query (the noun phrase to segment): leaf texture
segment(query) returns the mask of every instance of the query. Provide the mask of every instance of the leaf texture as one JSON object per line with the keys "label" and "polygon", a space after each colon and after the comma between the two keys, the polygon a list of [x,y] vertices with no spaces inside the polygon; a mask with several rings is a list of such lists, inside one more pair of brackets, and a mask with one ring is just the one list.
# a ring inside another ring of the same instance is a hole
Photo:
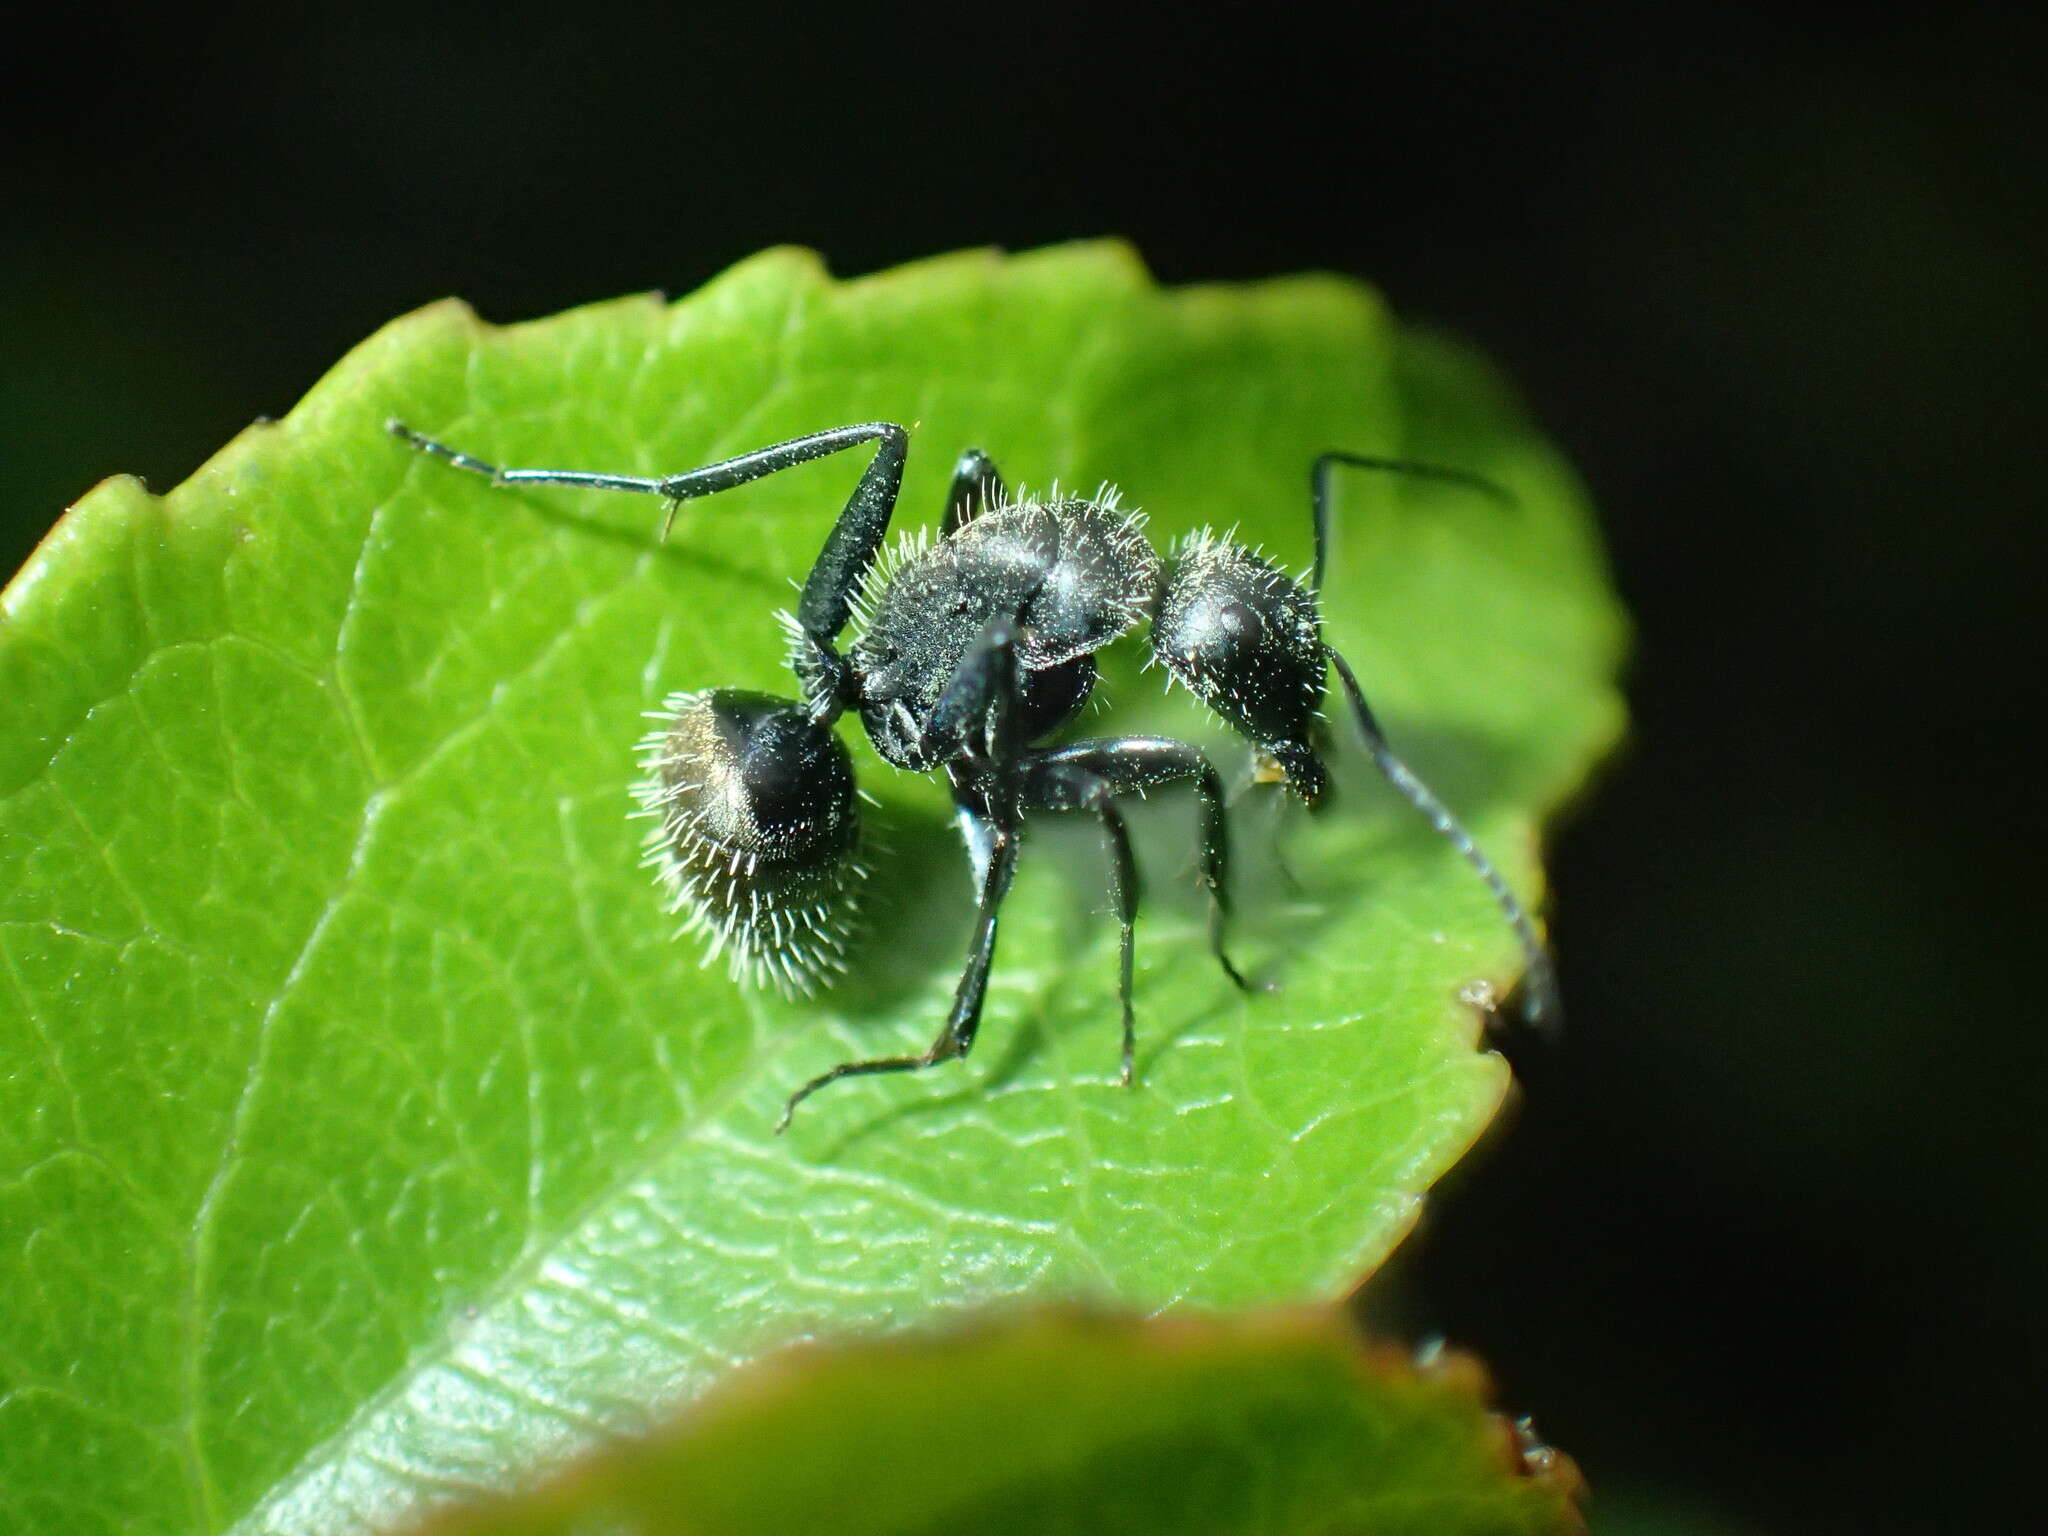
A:
{"label": "leaf texture", "polygon": [[[356,350],[284,421],[251,429],[167,497],[111,480],[69,512],[0,605],[0,1095],[0,1526],[23,1531],[357,1532],[459,1491],[493,1486],[695,1395],[735,1363],[797,1336],[890,1328],[1008,1297],[1081,1296],[1157,1311],[1337,1297],[1399,1241],[1428,1185],[1479,1135],[1507,1087],[1460,987],[1512,981],[1515,947],[1472,873],[1347,750],[1327,815],[1287,815],[1255,787],[1235,807],[1240,957],[1277,990],[1240,997],[1211,962],[1189,869],[1193,808],[1170,792],[1135,810],[1148,901],[1139,923],[1139,1087],[1118,1089],[1114,943],[1098,842],[1087,826],[1035,825],[1004,929],[980,1047],[963,1066],[833,1087],[774,1138],[782,1096],[834,1060],[923,1046],[944,1016],[972,901],[941,785],[891,771],[843,724],[868,792],[873,896],[851,977],[810,1003],[741,991],[671,936],[626,817],[641,715],[674,689],[725,685],[793,693],[775,623],[859,471],[847,455],[686,507],[667,545],[644,498],[485,485],[384,436],[389,416],[506,463],[664,474],[837,423],[882,418],[916,426],[898,527],[934,523],[955,453],[982,445],[1016,486],[1119,484],[1158,542],[1208,524],[1307,564],[1307,463],[1326,446],[1453,463],[1513,488],[1514,509],[1427,481],[1344,479],[1325,615],[1392,735],[1534,902],[1537,829],[1621,732],[1615,678],[1625,634],[1577,483],[1485,365],[1454,344],[1395,325],[1367,289],[1330,277],[1161,292],[1122,246],[1096,243],[1008,258],[972,252],[840,284],[803,252],[769,251],[675,304],[634,298],[500,330],[447,302],[398,321]],[[1243,746],[1123,653],[1085,729],[1185,735],[1242,778]]]}

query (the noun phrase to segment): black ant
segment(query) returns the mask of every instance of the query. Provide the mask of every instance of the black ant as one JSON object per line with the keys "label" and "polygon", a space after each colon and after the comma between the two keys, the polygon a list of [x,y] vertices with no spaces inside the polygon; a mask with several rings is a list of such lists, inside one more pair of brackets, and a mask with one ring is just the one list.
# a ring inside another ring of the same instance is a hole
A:
{"label": "black ant", "polygon": [[[1011,499],[992,459],[972,448],[957,460],[937,541],[920,536],[879,560],[909,452],[906,428],[879,421],[824,430],[668,478],[496,467],[390,421],[388,429],[417,449],[502,485],[540,483],[651,494],[668,502],[664,538],[680,504],[869,442],[876,450],[815,560],[787,623],[800,701],[729,688],[678,694],[665,701],[664,727],[644,742],[643,808],[655,819],[649,858],[693,928],[732,952],[735,972],[801,994],[842,966],[861,870],[854,771],[833,722],[853,709],[878,753],[901,770],[946,772],[979,901],[968,957],[942,1030],[924,1053],[844,1062],[791,1093],[777,1132],[810,1094],[847,1076],[918,1070],[967,1055],[976,1037],[996,942],[998,914],[1016,868],[1023,818],[1033,810],[1085,810],[1100,819],[1110,852],[1110,887],[1121,932],[1122,1083],[1133,1082],[1132,964],[1138,881],[1119,798],[1189,780],[1200,802],[1200,871],[1210,899],[1209,947],[1234,985],[1250,986],[1226,953],[1228,836],[1222,780],[1199,748],[1166,737],[1128,736],[1045,744],[1076,717],[1097,681],[1095,653],[1148,617],[1152,659],[1256,746],[1262,776],[1314,806],[1329,783],[1311,734],[1333,666],[1374,764],[1483,877],[1523,946],[1529,1022],[1550,1023],[1559,1011],[1553,970],[1531,921],[1498,872],[1437,797],[1393,754],[1346,660],[1322,639],[1318,601],[1326,555],[1331,474],[1337,466],[1429,476],[1506,498],[1491,482],[1455,469],[1333,451],[1319,456],[1311,472],[1315,562],[1305,584],[1238,542],[1203,531],[1161,559],[1107,486],[1092,498]],[[859,631],[847,651],[838,644],[850,621]]]}

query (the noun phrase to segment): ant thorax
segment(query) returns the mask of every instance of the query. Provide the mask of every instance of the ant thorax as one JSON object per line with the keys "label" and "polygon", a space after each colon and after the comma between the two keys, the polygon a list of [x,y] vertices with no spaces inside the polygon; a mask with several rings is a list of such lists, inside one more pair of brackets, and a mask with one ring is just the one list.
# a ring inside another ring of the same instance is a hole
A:
{"label": "ant thorax", "polygon": [[923,728],[970,651],[994,620],[1015,616],[1019,629],[1020,708],[1027,740],[1047,734],[1078,710],[1094,683],[1093,667],[1081,663],[1144,617],[1156,584],[1160,562],[1142,532],[1143,516],[1118,510],[1112,489],[1097,496],[1000,504],[934,542],[924,532],[896,542],[869,570],[853,603],[860,632],[850,652],[864,725],[884,758],[905,769],[922,772],[938,766],[947,754],[943,744],[928,740]]}

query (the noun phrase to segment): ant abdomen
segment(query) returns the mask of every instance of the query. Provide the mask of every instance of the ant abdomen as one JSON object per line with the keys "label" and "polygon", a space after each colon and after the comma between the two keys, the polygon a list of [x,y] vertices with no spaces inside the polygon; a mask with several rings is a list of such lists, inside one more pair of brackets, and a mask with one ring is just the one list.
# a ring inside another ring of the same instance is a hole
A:
{"label": "ant abdomen", "polygon": [[1152,655],[1176,679],[1279,764],[1293,790],[1311,804],[1323,794],[1328,778],[1309,741],[1322,698],[1327,664],[1315,598],[1308,589],[1254,551],[1204,532],[1179,545],[1165,564],[1151,632]]}
{"label": "ant abdomen", "polygon": [[864,872],[853,857],[859,834],[855,782],[844,744],[801,703],[751,691],[719,689],[671,697],[661,717],[668,723],[641,743],[646,776],[637,791],[643,807],[658,823],[648,837],[649,859],[671,891],[673,909],[689,913],[688,927],[709,940],[707,959],[727,948],[734,976],[769,982],[788,993],[807,993],[828,973],[842,969],[856,887]]}

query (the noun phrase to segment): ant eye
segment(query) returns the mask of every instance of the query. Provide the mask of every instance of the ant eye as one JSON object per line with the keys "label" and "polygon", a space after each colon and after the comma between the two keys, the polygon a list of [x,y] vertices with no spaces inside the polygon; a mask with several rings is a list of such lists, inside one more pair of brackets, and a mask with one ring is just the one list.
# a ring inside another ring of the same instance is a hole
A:
{"label": "ant eye", "polygon": [[1278,568],[1244,547],[1204,536],[1188,542],[1175,552],[1165,568],[1152,630],[1153,655],[1198,698],[1280,763],[1295,791],[1311,803],[1320,796],[1327,778],[1309,743],[1310,728],[1321,702],[1326,665],[1314,595]]}
{"label": "ant eye", "polygon": [[647,860],[671,891],[673,909],[689,913],[688,927],[708,940],[707,961],[729,947],[732,973],[797,995],[812,990],[824,974],[842,969],[857,885],[866,872],[852,859],[859,832],[852,767],[845,746],[800,703],[749,691],[722,689],[671,697],[668,725],[641,744],[646,777],[636,792],[646,812],[656,818]]}

